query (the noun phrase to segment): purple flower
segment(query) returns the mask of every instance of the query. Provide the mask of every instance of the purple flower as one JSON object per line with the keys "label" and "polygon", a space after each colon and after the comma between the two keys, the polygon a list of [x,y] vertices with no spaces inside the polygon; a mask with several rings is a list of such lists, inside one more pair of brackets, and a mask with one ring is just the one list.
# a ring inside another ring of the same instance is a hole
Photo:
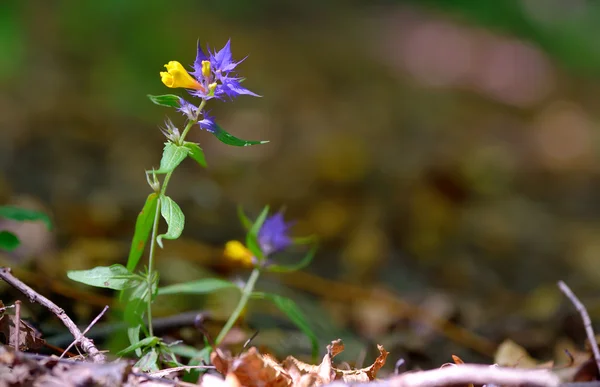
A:
{"label": "purple flower", "polygon": [[179,103],[180,103],[180,107],[176,109],[178,111],[184,114],[188,119],[192,120],[196,119],[198,107],[188,102],[182,98],[180,98]]}
{"label": "purple flower", "polygon": [[245,58],[237,62],[233,61],[230,44],[230,39],[221,50],[212,52],[207,48],[208,55],[206,55],[198,43],[197,56],[193,66],[195,71],[192,74],[203,88],[187,90],[194,96],[207,100],[213,98],[224,99],[225,96],[232,98],[242,95],[260,96],[241,86],[241,83],[244,79],[240,77],[233,71]]}
{"label": "purple flower", "polygon": [[214,121],[214,117],[209,115],[208,112],[203,112],[203,119],[199,121],[198,122],[198,123],[202,129],[206,130],[211,133],[215,133],[217,130],[217,126],[215,122]]}
{"label": "purple flower", "polygon": [[288,247],[292,244],[292,238],[288,235],[291,224],[284,221],[283,212],[279,212],[265,220],[258,234],[258,241],[264,255],[267,256],[271,254],[282,250]]}

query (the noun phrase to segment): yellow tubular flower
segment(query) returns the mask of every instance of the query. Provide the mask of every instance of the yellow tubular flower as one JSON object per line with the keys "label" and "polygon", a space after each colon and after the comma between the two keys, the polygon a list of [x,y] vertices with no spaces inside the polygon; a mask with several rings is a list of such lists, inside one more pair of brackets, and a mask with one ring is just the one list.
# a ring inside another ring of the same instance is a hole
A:
{"label": "yellow tubular flower", "polygon": [[191,76],[179,62],[175,61],[171,61],[165,65],[167,72],[160,72],[161,80],[167,87],[172,88],[182,88],[199,90],[204,91],[204,87],[195,79]]}
{"label": "yellow tubular flower", "polygon": [[246,266],[252,266],[252,261],[253,255],[241,242],[237,241],[230,241],[226,243],[225,248],[224,255],[231,260],[236,261]]}

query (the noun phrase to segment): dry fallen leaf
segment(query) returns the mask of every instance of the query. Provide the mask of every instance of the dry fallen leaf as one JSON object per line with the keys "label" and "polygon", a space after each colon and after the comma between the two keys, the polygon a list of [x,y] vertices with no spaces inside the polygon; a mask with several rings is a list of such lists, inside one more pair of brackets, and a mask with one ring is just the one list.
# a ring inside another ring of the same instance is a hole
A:
{"label": "dry fallen leaf", "polygon": [[[338,369],[333,366],[332,359],[344,350],[343,342],[339,339],[333,341],[327,347],[327,352],[322,361],[319,365],[308,364],[300,361],[291,356],[285,359],[281,365],[272,357],[268,355],[261,355],[254,346],[246,352],[236,357],[226,354],[220,348],[211,353],[211,362],[222,375],[234,375],[242,386],[247,387],[316,387],[330,383],[335,380],[342,380],[346,382],[367,382],[375,379],[378,371],[385,363],[388,353],[380,344],[378,347],[380,354],[371,366],[355,370]],[[226,386],[220,381],[210,379],[202,383],[212,387],[240,387],[234,385]]]}
{"label": "dry fallen leaf", "polygon": [[[23,351],[32,350],[36,350],[40,348],[45,344],[45,340],[41,339],[41,333],[35,329],[23,320],[19,320],[19,350]],[[5,314],[0,314],[0,336],[4,336],[4,343],[13,345],[10,338],[14,336],[16,329],[16,316]]]}
{"label": "dry fallen leaf", "polygon": [[494,363],[503,366],[521,368],[535,368],[538,363],[535,359],[533,359],[523,347],[510,340],[506,340],[500,344],[497,349],[494,358]]}
{"label": "dry fallen leaf", "polygon": [[292,379],[282,367],[273,359],[269,356],[262,356],[254,346],[246,352],[235,358],[225,354],[219,348],[211,353],[211,361],[218,371],[226,376],[230,373],[235,375],[241,384],[246,387],[287,387],[292,385]]}

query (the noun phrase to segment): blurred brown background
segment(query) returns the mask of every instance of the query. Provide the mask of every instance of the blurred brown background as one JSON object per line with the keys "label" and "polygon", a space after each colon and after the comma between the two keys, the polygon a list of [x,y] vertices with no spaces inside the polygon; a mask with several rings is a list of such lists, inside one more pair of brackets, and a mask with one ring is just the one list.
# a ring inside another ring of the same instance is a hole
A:
{"label": "blurred brown background", "polygon": [[[55,297],[69,297],[68,287],[93,292],[67,281],[64,270],[125,261],[136,215],[149,191],[143,171],[159,164],[163,138],[158,128],[168,115],[181,125],[179,114],[151,104],[145,95],[169,93],[157,74],[170,59],[192,64],[197,40],[219,48],[231,37],[234,58],[250,57],[239,66],[247,87],[264,98],[240,97],[231,103],[213,102],[208,106],[223,128],[244,139],[270,139],[270,144],[248,148],[227,147],[205,132],[195,131],[189,137],[203,146],[210,169],[202,170],[188,160],[176,172],[168,191],[187,215],[183,239],[167,243],[158,264],[165,284],[217,274],[235,279],[244,275],[224,262],[220,252],[225,241],[244,237],[234,210],[239,203],[254,217],[264,204],[286,208],[286,218],[296,219],[295,233],[317,235],[323,244],[307,275],[268,278],[261,286],[294,298],[304,308],[323,343],[342,335],[351,344],[349,358],[382,341],[396,358],[403,356],[425,364],[459,354],[467,360],[488,360],[494,345],[509,337],[546,359],[555,343],[565,336],[582,345],[579,322],[568,324],[571,309],[554,285],[559,278],[569,283],[599,321],[600,227],[598,141],[600,51],[600,3],[586,0],[418,1],[139,1],[4,1],[0,3],[0,201],[45,209],[52,214],[56,228],[49,234],[36,224],[8,225],[20,234],[25,245],[1,260],[38,276],[28,278],[47,293],[67,286]],[[286,350],[286,344],[309,348],[283,318],[274,322],[257,311],[254,326],[264,328],[257,341]],[[229,312],[227,296],[214,299],[188,298],[166,303],[156,313],[166,315],[200,307]],[[405,302],[486,338],[487,343],[431,328],[431,323]],[[82,320],[95,316],[97,305],[87,299],[72,306]],[[322,284],[308,274],[334,281]]]}

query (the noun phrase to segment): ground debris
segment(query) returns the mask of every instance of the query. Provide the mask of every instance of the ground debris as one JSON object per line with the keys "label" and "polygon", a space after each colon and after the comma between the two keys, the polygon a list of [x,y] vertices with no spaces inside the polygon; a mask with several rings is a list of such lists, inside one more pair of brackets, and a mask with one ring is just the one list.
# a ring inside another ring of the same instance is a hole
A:
{"label": "ground debris", "polygon": [[147,374],[136,372],[131,362],[122,360],[101,364],[89,362],[60,359],[54,356],[50,357],[19,352],[15,352],[13,348],[6,346],[0,346],[0,386],[23,386],[44,387],[49,386],[64,387],[87,386],[104,386],[111,387],[164,386],[187,385],[174,379],[162,378],[157,378]]}

